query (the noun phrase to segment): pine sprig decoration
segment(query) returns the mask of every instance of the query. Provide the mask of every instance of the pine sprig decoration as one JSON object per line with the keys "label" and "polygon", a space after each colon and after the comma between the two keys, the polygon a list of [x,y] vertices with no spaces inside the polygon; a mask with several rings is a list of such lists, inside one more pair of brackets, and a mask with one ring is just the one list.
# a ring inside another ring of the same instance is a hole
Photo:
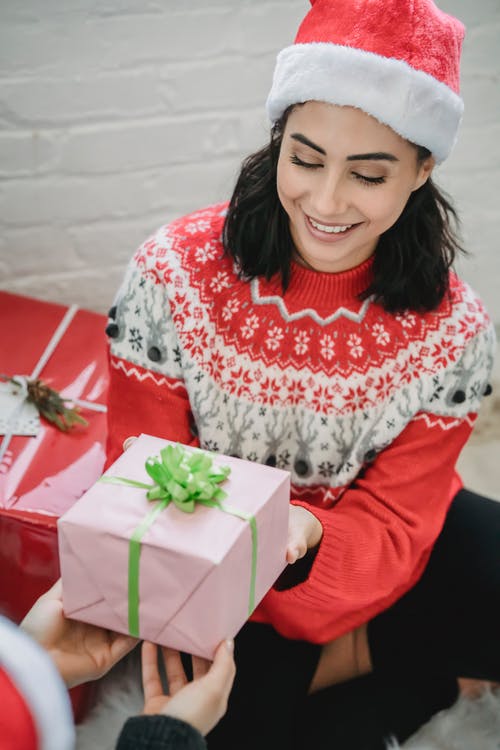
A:
{"label": "pine sprig decoration", "polygon": [[28,396],[28,400],[35,404],[41,416],[58,427],[61,431],[67,431],[73,427],[78,423],[87,426],[88,422],[80,415],[77,408],[67,408],[64,401],[56,390],[52,389],[39,379],[27,382]]}
{"label": "pine sprig decoration", "polygon": [[[40,379],[26,381],[27,393],[27,400],[35,405],[40,415],[55,426],[62,431],[66,432],[72,428],[77,424],[87,426],[88,422],[80,414],[78,408],[68,408],[65,401],[56,390],[52,389]],[[20,383],[14,377],[1,376],[1,379],[14,384],[18,387],[22,387]]]}

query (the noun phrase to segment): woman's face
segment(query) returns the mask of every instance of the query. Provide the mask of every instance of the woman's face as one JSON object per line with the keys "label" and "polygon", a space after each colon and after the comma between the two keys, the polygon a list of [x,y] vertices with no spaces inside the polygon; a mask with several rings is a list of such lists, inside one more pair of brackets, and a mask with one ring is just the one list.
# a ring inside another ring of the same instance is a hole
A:
{"label": "woman's face", "polygon": [[357,266],[373,254],[380,235],[394,224],[403,210],[412,191],[418,189],[428,178],[434,165],[432,157],[418,165],[416,148],[388,127],[362,111],[352,107],[343,107],[317,101],[310,101],[293,109],[288,118],[284,132],[277,169],[277,187],[279,198],[290,220],[290,230],[300,260],[318,271],[341,272]]}

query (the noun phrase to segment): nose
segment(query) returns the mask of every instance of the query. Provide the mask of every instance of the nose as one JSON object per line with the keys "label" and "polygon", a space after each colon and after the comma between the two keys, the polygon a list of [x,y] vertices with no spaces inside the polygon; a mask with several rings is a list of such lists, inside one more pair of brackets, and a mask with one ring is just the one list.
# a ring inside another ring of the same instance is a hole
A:
{"label": "nose", "polygon": [[324,171],[323,178],[317,182],[312,198],[312,207],[315,218],[327,220],[334,218],[346,212],[348,205],[348,189],[342,175],[333,171]]}

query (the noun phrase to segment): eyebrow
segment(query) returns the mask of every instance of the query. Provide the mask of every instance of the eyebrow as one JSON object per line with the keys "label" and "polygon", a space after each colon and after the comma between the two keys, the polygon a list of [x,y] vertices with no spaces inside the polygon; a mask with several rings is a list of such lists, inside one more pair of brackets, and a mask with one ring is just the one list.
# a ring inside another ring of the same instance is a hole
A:
{"label": "eyebrow", "polygon": [[[396,162],[400,160],[394,155],[387,152],[369,152],[369,153],[349,155],[346,159],[348,161],[360,161],[365,160],[384,161]],[[295,140],[307,146],[321,154],[326,156],[326,151],[321,147],[308,139],[307,137],[300,133],[292,133],[290,137]]]}
{"label": "eyebrow", "polygon": [[359,154],[351,155],[347,157],[347,161],[374,160],[381,161],[379,160],[384,160],[392,162],[396,162],[399,161],[396,156],[387,152],[369,152],[371,153]]}
{"label": "eyebrow", "polygon": [[307,146],[323,155],[326,155],[326,151],[323,148],[309,140],[307,137],[300,133],[292,133],[290,137],[295,140]]}

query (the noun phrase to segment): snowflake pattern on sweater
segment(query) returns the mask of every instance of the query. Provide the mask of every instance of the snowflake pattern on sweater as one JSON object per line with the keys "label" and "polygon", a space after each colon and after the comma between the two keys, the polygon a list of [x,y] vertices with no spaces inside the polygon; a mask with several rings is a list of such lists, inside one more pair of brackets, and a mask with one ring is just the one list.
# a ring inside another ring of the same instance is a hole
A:
{"label": "snowflake pattern on sweater", "polygon": [[[412,557],[413,579],[437,534],[452,495],[459,486],[454,464],[472,428],[490,376],[495,348],[494,330],[482,303],[469,286],[452,274],[450,280],[451,293],[434,312],[390,314],[371,299],[360,300],[359,294],[369,285],[372,261],[340,274],[322,274],[294,265],[289,289],[283,295],[279,279],[240,279],[233,260],[224,255],[220,238],[227,204],[219,204],[196,212],[159,229],[134,255],[116,298],[108,328],[111,344],[111,381],[122,396],[122,411],[129,383],[139,384],[154,398],[167,399],[168,392],[186,400],[186,425],[169,423],[165,437],[184,439],[193,433],[203,448],[290,470],[294,497],[318,508],[329,509],[355,489],[366,488],[375,510],[382,494],[384,509],[410,493],[408,477],[386,490],[371,489],[371,482],[390,483],[382,459],[391,445],[390,460],[399,451],[397,471],[411,475],[412,451],[422,456],[442,445],[442,501],[433,526],[412,551],[398,549],[396,557]],[[169,420],[168,408],[158,413],[158,423],[141,425],[125,418],[115,442],[139,431],[161,434],[161,420]],[[396,592],[395,583],[382,587],[378,605]],[[416,512],[413,499],[403,511],[390,509],[400,519],[411,505],[411,514]],[[109,432],[114,432],[112,407]],[[413,483],[419,488],[420,473]]]}

